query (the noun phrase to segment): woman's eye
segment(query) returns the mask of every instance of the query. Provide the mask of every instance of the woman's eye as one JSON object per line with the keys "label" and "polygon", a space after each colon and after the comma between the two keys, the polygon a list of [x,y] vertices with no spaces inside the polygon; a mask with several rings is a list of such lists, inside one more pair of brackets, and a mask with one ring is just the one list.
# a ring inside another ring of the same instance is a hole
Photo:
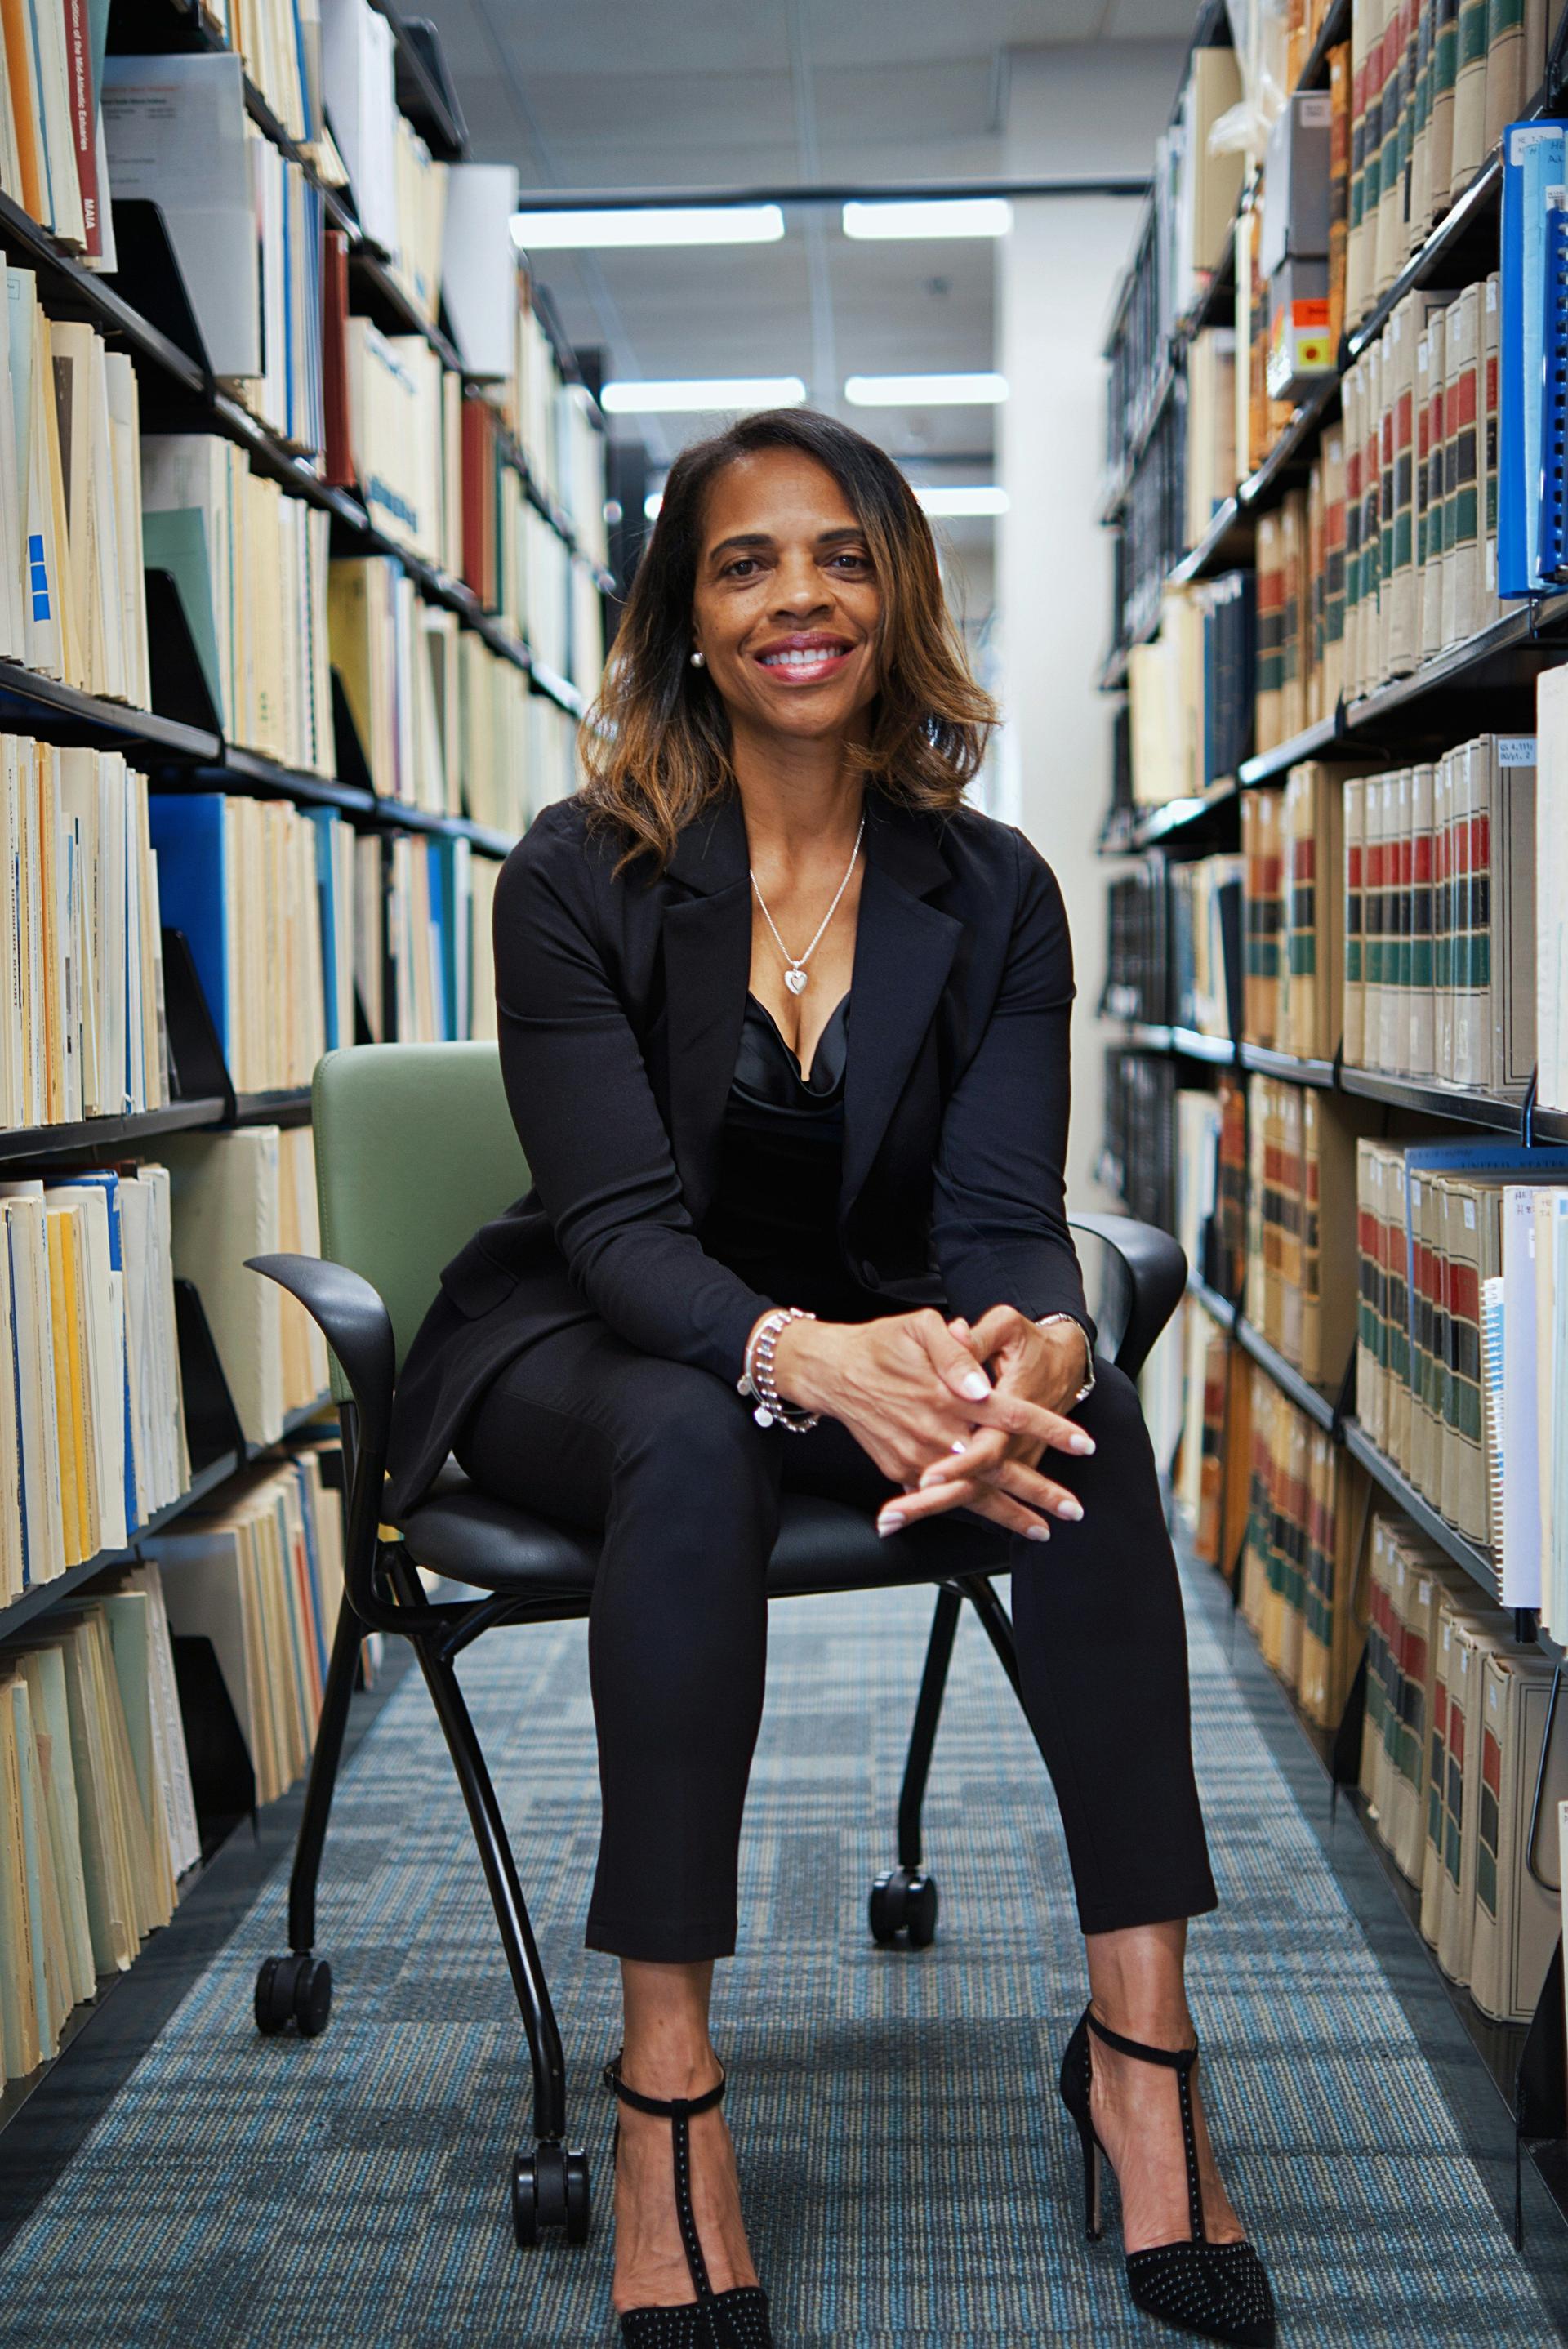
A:
{"label": "woman's eye", "polygon": [[854,571],[864,571],[870,568],[869,559],[863,554],[846,551],[834,558],[835,562],[847,566]]}
{"label": "woman's eye", "polygon": [[725,576],[734,578],[748,576],[758,568],[754,558],[739,558],[726,567]]}

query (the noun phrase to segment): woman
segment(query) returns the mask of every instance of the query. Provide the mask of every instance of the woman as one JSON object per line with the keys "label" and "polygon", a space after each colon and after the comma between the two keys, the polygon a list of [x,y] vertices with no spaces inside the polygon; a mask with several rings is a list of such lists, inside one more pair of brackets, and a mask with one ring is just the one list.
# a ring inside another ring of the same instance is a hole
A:
{"label": "woman", "polygon": [[628,2344],[756,2348],[770,2336],[746,2240],[708,2016],[714,1961],[735,1949],[738,1835],[764,1688],[767,1568],[783,1487],[858,1502],[891,1540],[918,1520],[965,1508],[1016,1535],[1012,1593],[1021,1682],[1066,1824],[1093,1997],[1065,2053],[1061,2089],[1083,2142],[1089,2236],[1098,2235],[1100,2151],[1118,2173],[1130,2287],[1141,2304],[1223,2341],[1272,2340],[1269,2286],[1220,2185],[1191,2075],[1196,2053],[1181,1982],[1186,1918],[1216,1906],[1191,1764],[1183,1618],[1150,1446],[1129,1381],[1092,1354],[1093,1331],[1064,1213],[1071,949],[1057,883],[1023,837],[963,806],[991,720],[945,612],[930,530],[899,470],[873,445],[833,420],[796,409],[751,418],[678,459],[622,622],[596,721],[583,731],[587,789],[542,815],[502,871],[494,914],[502,1072],[537,1188],[449,1265],[398,1386],[397,1506],[415,1500],[451,1446],[475,1483],[516,1505],[603,1529],[589,1645],[603,1796],[603,1834],[586,1942],[622,1961],[624,2047],[605,2075],[618,2098],[614,2301]]}

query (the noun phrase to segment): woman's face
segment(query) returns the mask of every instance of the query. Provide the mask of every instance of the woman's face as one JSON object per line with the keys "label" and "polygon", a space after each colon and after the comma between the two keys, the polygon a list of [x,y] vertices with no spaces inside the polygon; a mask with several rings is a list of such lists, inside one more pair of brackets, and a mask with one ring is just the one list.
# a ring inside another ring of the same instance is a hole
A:
{"label": "woman's face", "polygon": [[865,537],[842,489],[824,466],[794,450],[766,450],[736,460],[716,478],[707,493],[693,610],[694,641],[738,730],[812,740],[857,734],[877,688],[875,642],[882,601]]}

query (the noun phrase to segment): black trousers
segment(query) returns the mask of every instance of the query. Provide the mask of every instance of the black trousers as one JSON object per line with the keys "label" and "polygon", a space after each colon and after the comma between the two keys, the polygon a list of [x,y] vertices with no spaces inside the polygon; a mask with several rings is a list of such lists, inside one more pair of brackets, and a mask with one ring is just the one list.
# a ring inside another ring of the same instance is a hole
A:
{"label": "black trousers", "polygon": [[[726,1956],[736,1947],[738,1844],[747,1782],[763,1703],[767,1630],[765,1577],[784,1485],[877,1509],[893,1489],[841,1425],[826,1421],[804,1438],[759,1429],[733,1387],[699,1370],[644,1355],[594,1322],[543,1338],[503,1371],[472,1413],[455,1449],[468,1475],[498,1497],[604,1534],[590,1617],[589,1652],[603,1800],[602,1840],[586,1932],[587,1946],[629,1959],[687,1961]],[[1049,1544],[1013,1543],[1012,1611],[1024,1701],[1045,1753],[1064,1823],[1081,1928],[1092,1933],[1198,1914],[1217,1906],[1191,1765],[1184,1624],[1176,1568],[1137,1392],[1122,1372],[1101,1361],[1095,1392],[1077,1414],[1099,1447],[1088,1459],[1051,1453],[1046,1471],[1082,1501],[1082,1523],[1053,1522]]]}

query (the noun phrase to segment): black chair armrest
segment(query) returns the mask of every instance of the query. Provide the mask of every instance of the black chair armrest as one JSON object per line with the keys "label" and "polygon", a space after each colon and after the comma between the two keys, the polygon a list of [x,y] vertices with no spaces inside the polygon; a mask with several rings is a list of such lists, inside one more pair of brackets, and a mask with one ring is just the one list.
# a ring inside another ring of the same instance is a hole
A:
{"label": "black chair armrest", "polygon": [[1183,1249],[1172,1236],[1160,1228],[1122,1215],[1085,1212],[1068,1216],[1071,1229],[1088,1233],[1111,1250],[1122,1268],[1124,1282],[1119,1331],[1115,1330],[1116,1314],[1102,1314],[1102,1343],[1114,1336],[1115,1343],[1106,1348],[1119,1369],[1136,1379],[1155,1342],[1170,1320],[1186,1287],[1187,1267]]}
{"label": "black chair armrest", "polygon": [[377,1629],[406,1629],[375,1588],[375,1570],[396,1370],[396,1348],[390,1317],[379,1294],[363,1277],[334,1261],[289,1253],[247,1258],[247,1267],[273,1280],[295,1297],[323,1330],[348,1382],[356,1410],[345,1554],[345,1578],[350,1600],[364,1621]]}

